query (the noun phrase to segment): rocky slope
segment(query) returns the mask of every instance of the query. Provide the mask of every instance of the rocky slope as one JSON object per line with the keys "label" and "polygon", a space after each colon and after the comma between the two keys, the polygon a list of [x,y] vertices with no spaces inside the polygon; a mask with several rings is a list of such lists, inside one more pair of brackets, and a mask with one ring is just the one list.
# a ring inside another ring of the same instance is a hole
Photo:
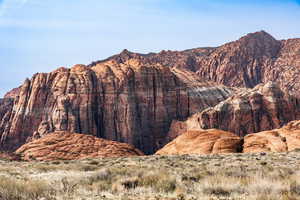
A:
{"label": "rocky slope", "polygon": [[242,138],[236,136],[236,134],[220,130],[215,129],[187,131],[179,136],[171,142],[155,153],[158,155],[173,155],[196,154],[208,154],[231,153],[236,153],[241,152],[245,153],[268,152],[283,152],[292,151],[300,148],[300,121],[292,121],[282,128],[250,134]]}
{"label": "rocky slope", "polygon": [[300,103],[299,99],[291,95],[286,91],[282,91],[277,84],[270,82],[266,84],[261,84],[252,89],[242,89],[234,95],[216,105],[216,106],[208,108],[201,112],[194,114],[185,121],[173,121],[173,122],[168,135],[169,140],[173,139],[177,136],[188,130],[197,130],[214,128],[232,132],[240,136],[244,136],[248,134],[282,127],[284,125],[293,120],[300,120]]}
{"label": "rocky slope", "polygon": [[199,68],[197,72],[200,77],[206,77],[211,80],[230,86],[241,87],[254,87],[260,83],[265,83],[269,81],[277,81],[282,89],[288,89],[291,93],[299,96],[300,82],[299,84],[300,68],[300,39],[294,39],[279,41],[274,38],[266,32],[263,31],[259,32],[248,34],[237,41],[226,44],[214,50],[212,53],[205,57],[200,57],[198,62]]}
{"label": "rocky slope", "polygon": [[[281,88],[290,90],[291,94],[300,95],[300,85],[299,81],[300,71],[300,39],[277,40],[272,36],[264,31],[251,33],[237,40],[215,48],[198,48],[182,51],[163,51],[159,53],[141,54],[133,53],[125,50],[120,54],[111,57],[121,62],[125,62],[129,59],[136,58],[146,63],[159,63],[165,66],[189,69],[197,73],[199,77],[232,87],[245,87],[252,88],[261,83],[266,83],[270,81],[277,82]],[[95,61],[91,66],[98,64]]]}
{"label": "rocky slope", "polygon": [[209,108],[202,112],[190,118],[197,121],[201,128],[216,128],[233,132],[240,136],[243,136],[249,133],[259,132],[265,130],[269,130],[281,127],[290,121],[300,119],[300,103],[299,99],[292,96],[287,92],[280,89],[276,84],[270,82],[263,85],[257,85],[254,89],[242,91],[213,107]]}
{"label": "rocky slope", "polygon": [[[168,142],[188,130],[216,128],[233,132],[241,136],[251,133],[278,128],[290,121],[299,119],[300,75],[300,39],[294,39],[278,41],[266,32],[262,31],[249,34],[236,41],[214,48],[199,48],[182,51],[162,51],[158,53],[143,54],[133,53],[125,50],[119,54],[104,60],[94,62],[87,66],[83,65],[76,65],[70,69],[60,68],[50,73],[39,73],[34,75],[32,79],[27,79],[22,86],[11,91],[0,102],[0,150],[6,150],[13,151],[23,144],[35,138],[41,137],[55,131],[67,131],[81,133],[88,133],[97,137],[131,144],[140,149],[147,154],[151,154]],[[277,82],[278,87],[273,84],[268,84],[269,81]],[[254,89],[240,89],[242,87]],[[267,84],[263,87],[260,83]]]}
{"label": "rocky slope", "polygon": [[15,88],[5,94],[4,98],[9,98],[13,99],[18,97],[20,92],[21,87],[17,87],[19,88]]}
{"label": "rocky slope", "polygon": [[140,156],[144,155],[142,152],[134,148],[133,146],[123,143],[116,142],[94,137],[86,134],[79,134],[67,132],[54,132],[56,133],[51,133],[44,137],[40,139],[35,140],[24,145],[19,148],[16,153],[20,155],[23,160],[38,160],[42,161],[57,160],[75,160],[89,158],[114,157],[119,157]]}
{"label": "rocky slope", "polygon": [[155,155],[173,155],[196,154],[207,154],[228,153],[234,153],[242,151],[242,141],[239,137],[232,133],[220,130],[214,129],[210,129],[208,130],[189,131],[181,135],[171,142],[158,151]]}
{"label": "rocky slope", "polygon": [[190,71],[166,67],[159,64],[146,64],[137,59],[133,58],[125,62],[120,62],[115,57],[90,67],[82,65],[76,65],[70,69],[60,68],[50,73],[36,73],[31,80],[27,79],[20,89],[19,96],[15,99],[13,109],[6,112],[7,118],[1,118],[0,134],[1,138],[0,148],[6,150],[13,150],[33,138],[40,137],[55,131],[67,131],[81,133],[90,133],[97,137],[131,144],[148,154],[160,148],[173,119],[183,120],[192,114],[213,106],[231,96],[234,89],[210,82],[203,81]]}

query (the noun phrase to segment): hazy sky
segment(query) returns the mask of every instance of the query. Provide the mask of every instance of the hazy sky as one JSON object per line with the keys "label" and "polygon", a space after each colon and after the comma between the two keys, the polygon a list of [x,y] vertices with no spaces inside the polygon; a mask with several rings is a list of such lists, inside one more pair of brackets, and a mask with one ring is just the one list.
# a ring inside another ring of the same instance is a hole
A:
{"label": "hazy sky", "polygon": [[300,37],[300,0],[295,0],[0,0],[0,65],[1,69],[0,88],[0,96],[10,89],[19,86],[27,77],[31,77],[35,72],[49,72],[61,66],[69,67],[77,63],[87,64],[93,61],[105,58],[126,48],[131,51],[144,52],[157,52],[163,49],[180,50],[191,48],[207,46],[217,46],[229,41],[234,40],[247,33],[261,30],[265,30],[278,39]]}

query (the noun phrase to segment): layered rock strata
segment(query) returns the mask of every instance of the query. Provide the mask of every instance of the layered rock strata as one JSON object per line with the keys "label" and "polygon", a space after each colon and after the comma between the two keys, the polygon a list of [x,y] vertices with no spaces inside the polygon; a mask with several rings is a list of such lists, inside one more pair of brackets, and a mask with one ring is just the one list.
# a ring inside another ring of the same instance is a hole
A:
{"label": "layered rock strata", "polygon": [[123,63],[113,60],[98,63],[92,67],[81,65],[76,65],[70,69],[60,68],[50,73],[36,73],[31,80],[27,79],[20,89],[19,96],[15,99],[12,111],[6,112],[7,118],[1,118],[0,149],[9,150],[14,150],[24,143],[56,131],[67,131],[81,133],[89,133],[97,137],[131,144],[149,154],[160,148],[173,120],[184,120],[190,115],[215,105],[232,95],[234,89],[199,79],[194,73],[176,68],[171,68],[160,65],[145,64],[136,59],[131,59]]}
{"label": "layered rock strata", "polygon": [[214,128],[232,132],[240,136],[244,136],[250,133],[254,133],[266,130],[270,130],[279,128],[291,121],[300,119],[300,100],[297,98],[289,94],[289,92],[281,90],[277,84],[270,82],[266,84],[261,84],[252,89],[242,89],[236,94],[221,102],[216,106],[208,108],[203,111],[193,115],[183,122],[174,122],[173,127],[184,127],[180,130],[172,128],[168,134],[171,139],[187,130],[197,130]]}
{"label": "layered rock strata", "polygon": [[79,134],[67,132],[54,132],[56,133],[51,133],[44,137],[40,139],[35,140],[24,145],[19,148],[16,153],[21,156],[22,160],[29,160],[27,161],[36,160],[42,161],[59,160],[74,160],[90,158],[117,157],[141,156],[144,155],[142,152],[136,149],[132,146],[128,144],[111,141],[94,137],[87,134]]}

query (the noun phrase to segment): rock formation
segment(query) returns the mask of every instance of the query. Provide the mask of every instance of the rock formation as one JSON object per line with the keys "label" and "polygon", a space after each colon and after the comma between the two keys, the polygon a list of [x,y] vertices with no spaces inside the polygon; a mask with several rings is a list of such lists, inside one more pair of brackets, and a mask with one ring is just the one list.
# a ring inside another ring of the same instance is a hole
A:
{"label": "rock formation", "polygon": [[212,129],[207,130],[189,131],[179,136],[156,153],[156,155],[173,155],[196,154],[207,154],[228,153],[234,153],[242,151],[242,141],[239,137],[232,133],[220,130]]}
{"label": "rock formation", "polygon": [[112,157],[136,156],[140,156],[144,155],[142,152],[136,149],[132,146],[128,144],[111,141],[99,138],[85,134],[79,134],[67,132],[55,132],[47,135],[40,139],[35,140],[24,145],[19,148],[16,153],[20,155],[23,160],[37,160],[41,161],[58,160],[73,160],[89,158]]}
{"label": "rock formation", "polygon": [[300,121],[293,121],[288,124],[282,128],[247,135],[244,139],[244,146],[243,151],[244,153],[263,152],[281,152],[292,151],[296,149],[300,149]]}
{"label": "rock formation", "polygon": [[[261,83],[266,83],[270,81],[277,82],[281,88],[289,90],[294,95],[300,96],[300,82],[298,81],[300,77],[300,39],[277,40],[269,34],[264,31],[250,33],[236,41],[231,42],[215,48],[198,48],[182,51],[161,51],[160,53],[140,54],[130,52],[126,49],[120,54],[114,56],[108,59],[115,59],[119,62],[125,62],[130,59],[137,58],[145,63],[157,64],[158,63],[165,66],[188,69],[197,73],[200,78],[216,82],[225,85],[233,87],[243,87],[252,88]],[[91,66],[96,65],[97,61],[91,64]]]}
{"label": "rock formation", "polygon": [[198,65],[199,67],[197,71],[198,75],[222,84],[237,87],[245,87],[252,88],[261,83],[266,83],[269,81],[277,81],[282,89],[287,89],[294,95],[300,96],[300,82],[298,81],[300,77],[300,39],[293,39],[280,41],[276,40],[270,35],[263,31],[259,32],[248,34],[237,41],[226,44],[216,49],[207,56],[199,57]]}
{"label": "rock formation", "polygon": [[[50,73],[39,73],[34,75],[32,79],[27,79],[22,86],[11,91],[0,102],[0,150],[14,151],[23,144],[56,131],[65,131],[90,134],[97,137],[131,144],[140,149],[147,154],[151,154],[168,142],[188,130],[216,128],[230,131],[240,136],[256,132],[278,128],[290,121],[299,119],[300,77],[300,39],[276,40],[266,32],[262,31],[249,34],[236,41],[214,48],[199,48],[182,51],[163,51],[159,53],[139,54],[125,50],[119,54],[104,60],[94,62],[87,66],[83,65],[76,65],[70,69],[60,68]],[[270,85],[269,81],[278,82]]]}
{"label": "rock formation", "polygon": [[[182,134],[155,153],[158,155],[172,155],[195,154],[205,154],[228,153],[237,153],[241,152],[246,153],[269,152],[283,152],[292,151],[300,148],[300,121],[292,121],[285,126],[279,129],[275,129],[256,133],[249,134],[242,138],[236,136],[236,134],[220,130],[215,129],[201,130],[190,130]],[[175,126],[176,123],[172,125]]]}
{"label": "rock formation", "polygon": [[176,129],[170,129],[169,136],[172,140],[176,136],[185,131],[190,130],[209,129],[214,128],[232,132],[240,136],[244,136],[250,133],[254,133],[266,130],[270,130],[281,127],[289,122],[293,120],[300,120],[300,103],[299,99],[292,96],[287,92],[280,89],[276,84],[270,82],[266,84],[261,84],[252,89],[242,89],[234,95],[216,105],[216,106],[208,108],[201,112],[195,114],[190,117],[184,122],[174,122],[173,127],[183,127],[180,131]]}
{"label": "rock formation", "polygon": [[19,155],[12,152],[0,152],[0,162],[1,160],[8,161],[21,161],[21,157]]}
{"label": "rock formation", "polygon": [[[9,120],[11,116],[12,111],[14,103],[14,99],[8,98],[2,98],[4,99],[0,99],[0,136],[1,138],[1,133],[3,133],[6,125]],[[1,145],[0,148],[1,150]]]}
{"label": "rock formation", "polygon": [[137,59],[133,58],[123,63],[116,59],[110,59],[89,67],[82,65],[76,65],[70,69],[60,68],[50,73],[36,73],[31,80],[27,79],[20,89],[19,96],[15,99],[12,111],[7,113],[8,118],[1,118],[0,135],[1,139],[0,148],[6,150],[14,150],[26,142],[55,131],[67,131],[81,133],[89,133],[97,137],[131,144],[149,154],[160,148],[173,119],[183,120],[192,114],[213,106],[229,97],[235,89],[202,80],[192,72],[176,68],[171,68],[156,64],[146,64]]}
{"label": "rock formation", "polygon": [[19,88],[15,88],[5,94],[4,98],[5,98],[8,99],[6,98],[14,99],[18,97],[20,92],[21,87],[17,87]]}

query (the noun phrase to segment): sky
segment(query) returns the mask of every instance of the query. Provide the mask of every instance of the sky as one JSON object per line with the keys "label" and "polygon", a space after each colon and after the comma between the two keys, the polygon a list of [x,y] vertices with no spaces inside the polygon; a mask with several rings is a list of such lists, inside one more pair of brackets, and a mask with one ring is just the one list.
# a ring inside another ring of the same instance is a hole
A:
{"label": "sky", "polygon": [[248,33],[265,30],[278,39],[300,38],[300,0],[0,0],[0,97],[4,95],[9,90],[22,84],[25,79],[38,72],[50,72],[61,66],[70,67],[75,64],[88,64],[94,61],[102,59],[118,53],[125,49],[139,53],[158,52],[164,49],[181,50],[199,47],[216,46],[235,40]]}

